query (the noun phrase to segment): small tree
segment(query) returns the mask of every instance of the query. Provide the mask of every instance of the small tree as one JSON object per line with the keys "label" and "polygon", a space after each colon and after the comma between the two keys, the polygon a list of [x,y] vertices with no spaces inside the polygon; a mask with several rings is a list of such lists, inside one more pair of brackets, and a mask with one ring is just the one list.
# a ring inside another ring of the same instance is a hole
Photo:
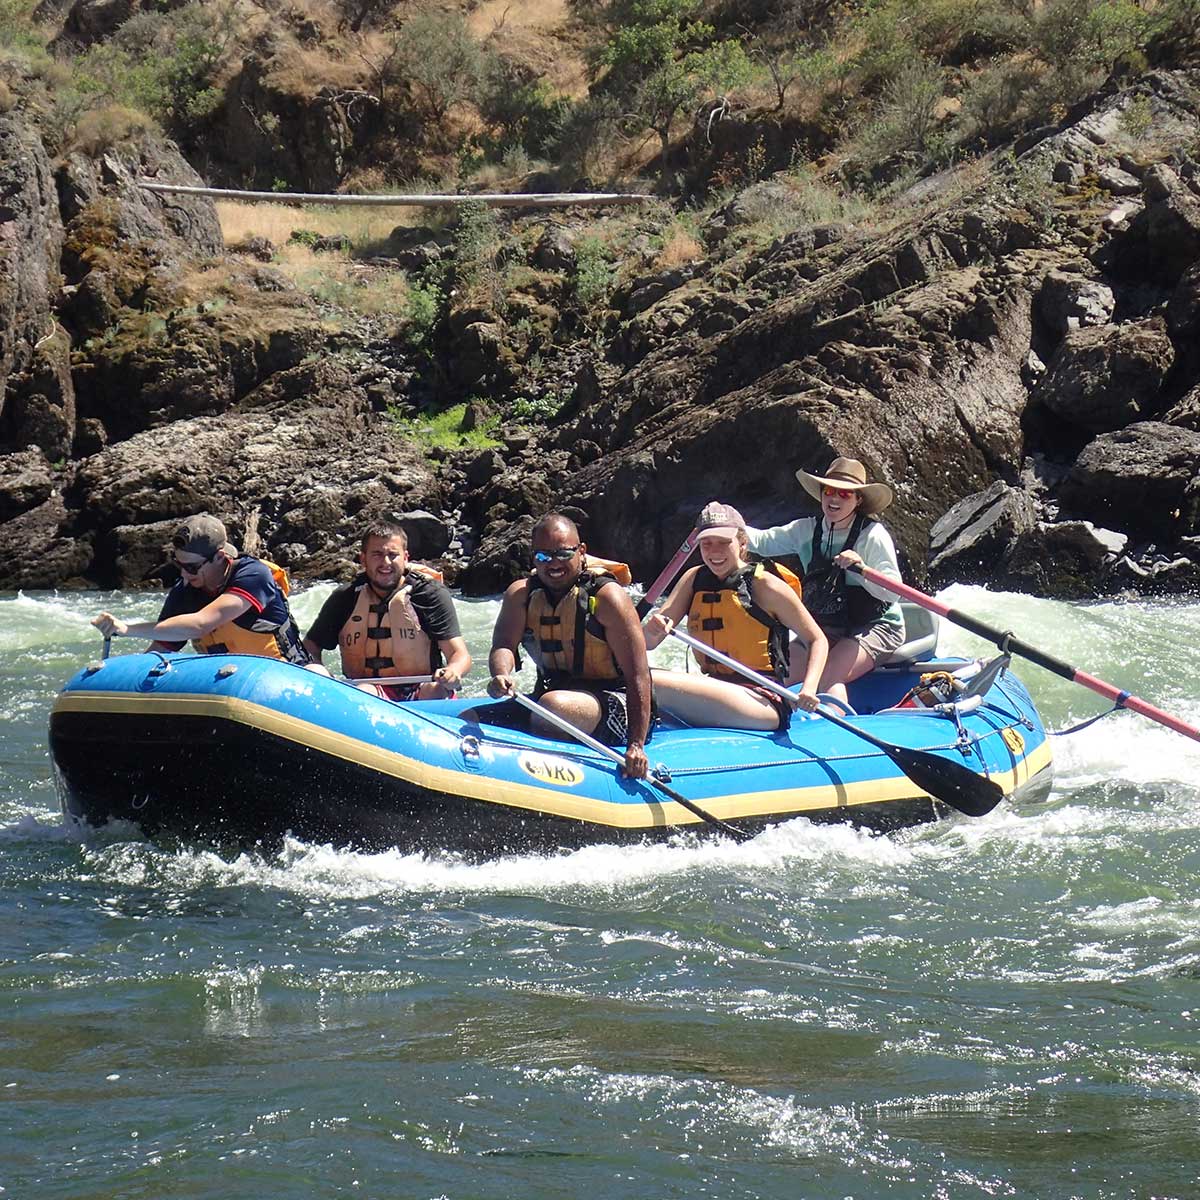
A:
{"label": "small tree", "polygon": [[660,137],[660,176],[665,182],[669,169],[670,134],[676,118],[681,111],[693,109],[704,96],[722,93],[746,82],[750,75],[750,63],[740,42],[725,41],[701,51],[694,51],[677,60],[668,61],[648,76],[635,94],[633,113]]}
{"label": "small tree", "polygon": [[402,26],[397,35],[397,53],[391,67],[408,79],[432,118],[440,123],[453,105],[475,98],[485,69],[485,52],[471,35],[463,17],[457,13],[445,13],[426,8],[421,10]]}

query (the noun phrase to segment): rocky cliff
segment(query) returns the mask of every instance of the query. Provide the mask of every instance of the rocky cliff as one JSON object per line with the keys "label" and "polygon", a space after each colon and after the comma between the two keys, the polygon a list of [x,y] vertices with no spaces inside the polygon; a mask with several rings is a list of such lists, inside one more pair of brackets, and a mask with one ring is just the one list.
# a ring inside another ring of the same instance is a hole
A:
{"label": "rocky cliff", "polygon": [[[874,223],[802,226],[757,252],[726,252],[744,213],[772,203],[771,180],[736,197],[704,226],[708,255],[674,269],[634,273],[586,331],[558,316],[586,217],[565,215],[538,241],[535,284],[509,319],[452,311],[439,333],[445,385],[475,392],[519,388],[531,325],[549,330],[539,352],[571,400],[555,419],[511,435],[500,449],[425,456],[386,411],[424,385],[398,341],[360,324],[348,332],[270,267],[226,254],[211,206],[149,195],[137,178],[197,179],[173,148],[145,134],[99,156],[50,161],[33,127],[11,112],[0,125],[0,587],[131,586],[162,577],[165,535],[180,516],[203,509],[226,517],[236,538],[312,578],[346,570],[356,527],[371,514],[403,515],[423,556],[443,556],[469,592],[497,591],[520,567],[530,519],[552,505],[578,514],[591,547],[653,576],[709,497],[735,502],[756,525],[789,519],[804,510],[795,468],[822,469],[836,453],[855,455],[897,491],[888,520],[916,581],[962,579],[1063,596],[1194,588],[1200,571],[1200,175],[1191,155],[1200,108],[1200,74],[1165,70],[1099,96],[1063,123],[987,159],[918,183]],[[1134,103],[1152,118],[1135,139],[1123,116]],[[442,255],[442,241],[405,251]]]}

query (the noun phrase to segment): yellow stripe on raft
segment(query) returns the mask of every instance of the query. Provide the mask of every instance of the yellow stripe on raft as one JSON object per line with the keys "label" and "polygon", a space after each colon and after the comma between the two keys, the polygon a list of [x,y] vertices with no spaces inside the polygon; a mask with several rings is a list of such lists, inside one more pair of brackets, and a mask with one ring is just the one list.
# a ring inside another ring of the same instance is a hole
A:
{"label": "yellow stripe on raft", "polygon": [[[618,828],[654,828],[702,823],[702,819],[675,802],[656,799],[648,783],[646,804],[616,803],[544,786],[527,785],[467,771],[436,766],[237,697],[198,695],[165,695],[145,696],[99,691],[60,693],[53,712],[188,716],[230,721],[433,791]],[[764,816],[783,817],[839,808],[929,797],[902,774],[870,781],[746,793],[703,799],[704,808],[726,820]],[[1014,764],[1013,770],[990,777],[1008,794],[1049,765],[1052,757],[1046,741]],[[571,760],[585,771],[598,769],[588,763]]]}

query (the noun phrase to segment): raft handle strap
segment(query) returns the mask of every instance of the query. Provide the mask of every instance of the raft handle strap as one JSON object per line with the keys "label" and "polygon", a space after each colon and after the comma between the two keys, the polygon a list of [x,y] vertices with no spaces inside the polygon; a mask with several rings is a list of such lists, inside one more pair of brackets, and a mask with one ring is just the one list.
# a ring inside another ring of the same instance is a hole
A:
{"label": "raft handle strap", "polygon": [[1070,727],[1055,731],[1047,731],[1050,736],[1061,737],[1080,732],[1104,718],[1109,716],[1125,707],[1125,701],[1131,697],[1131,693],[1123,690],[1116,698],[1112,708],[1084,720]]}

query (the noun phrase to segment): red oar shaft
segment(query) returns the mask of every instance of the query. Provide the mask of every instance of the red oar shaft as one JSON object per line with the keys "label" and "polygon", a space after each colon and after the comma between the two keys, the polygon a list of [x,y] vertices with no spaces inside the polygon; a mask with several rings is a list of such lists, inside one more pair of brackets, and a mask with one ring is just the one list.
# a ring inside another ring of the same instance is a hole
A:
{"label": "red oar shaft", "polygon": [[698,532],[694,527],[681,544],[675,554],[660,574],[653,582],[637,605],[638,615],[644,617],[654,603],[673,583],[682,570],[695,547],[698,539]]}
{"label": "red oar shaft", "polygon": [[1083,671],[1023,641],[1010,632],[1001,631],[920,591],[864,565],[855,565],[847,569],[859,574],[865,579],[941,616],[955,624],[997,645],[1003,652],[1019,655],[1061,677],[1081,685],[1125,708],[1135,712],[1195,740],[1200,741],[1200,730],[1134,695]]}

